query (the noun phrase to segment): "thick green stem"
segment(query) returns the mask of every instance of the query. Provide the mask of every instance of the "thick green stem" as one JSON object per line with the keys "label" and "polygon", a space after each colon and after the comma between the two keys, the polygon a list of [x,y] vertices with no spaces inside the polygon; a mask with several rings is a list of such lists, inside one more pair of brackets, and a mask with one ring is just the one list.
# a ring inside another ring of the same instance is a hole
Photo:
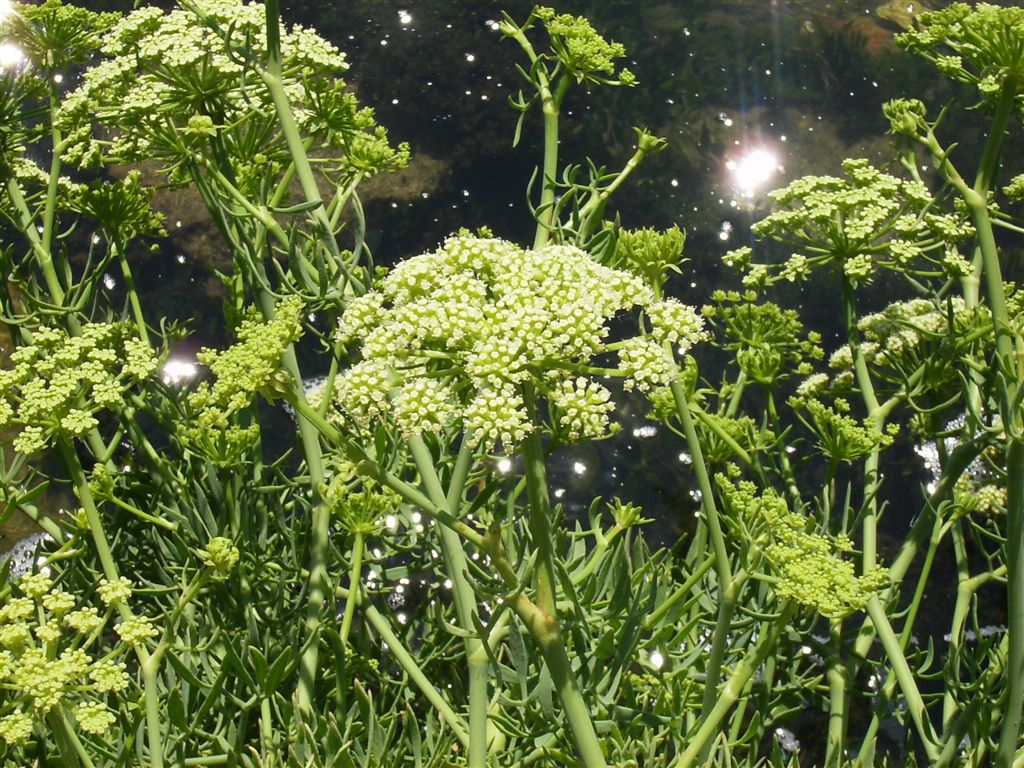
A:
{"label": "thick green stem", "polygon": [[542,189],[538,211],[538,224],[535,235],[534,248],[541,248],[549,242],[551,232],[555,224],[555,184],[557,180],[559,139],[558,134],[561,102],[568,88],[568,78],[562,77],[553,94],[546,79],[542,79],[540,89],[544,131],[544,152],[542,170]]}
{"label": "thick green stem", "polygon": [[536,624],[528,624],[539,644],[574,738],[581,763],[586,768],[603,768],[607,765],[600,740],[596,734],[590,712],[580,690],[557,623],[548,621],[543,630],[538,633]]}
{"label": "thick green stem", "polygon": [[1010,642],[1006,676],[1007,690],[1004,714],[995,761],[996,768],[1010,768],[1021,741],[1022,706],[1024,702],[1024,445],[1018,440],[1011,440],[1007,455],[1007,531],[1006,554],[1007,578],[1007,635]]}
{"label": "thick green stem", "polygon": [[285,88],[282,68],[278,11],[278,0],[268,0],[266,4],[268,51],[268,64],[266,70],[261,71],[260,75],[272,98],[280,127],[285,140],[306,201],[316,206],[309,212],[313,223],[319,231],[323,244],[329,255],[343,270],[347,281],[353,282],[343,262],[333,229],[310,163],[303,138],[298,128]]}
{"label": "thick green stem", "polygon": [[363,551],[363,532],[358,530],[354,534],[354,540],[352,548],[352,563],[350,571],[349,590],[349,597],[346,601],[340,632],[340,636],[343,646],[347,647],[355,606],[359,600],[361,589],[361,571]]}
{"label": "thick green stem", "polygon": [[[705,679],[701,712],[701,718],[707,718],[714,709],[719,696],[718,683],[729,644],[733,618],[742,588],[747,578],[747,573],[741,569],[719,593],[718,615],[712,637],[711,648],[706,660]],[[700,753],[700,760],[707,762],[712,741],[707,741]]]}
{"label": "thick green stem", "polygon": [[890,624],[884,608],[877,597],[872,597],[867,604],[867,611],[874,625],[889,661],[895,674],[911,717],[919,736],[921,746],[927,755],[930,762],[934,762],[938,755],[936,747],[937,741],[923,700],[918,689],[913,673],[908,664],[901,645]]}
{"label": "thick green stem", "polygon": [[713,489],[695,427],[681,382],[677,380],[671,383],[670,387],[676,407],[677,414],[681,421],[701,494],[701,506],[704,513],[702,521],[710,532],[720,590],[724,589],[732,580],[732,574],[719,515],[714,498]]}
{"label": "thick green stem", "polygon": [[[958,576],[958,589],[950,629],[950,641],[947,656],[950,667],[951,679],[959,679],[961,641],[963,628],[967,618],[975,589],[970,578],[969,565],[967,557],[966,544],[960,522],[955,520],[952,529],[952,536]],[[955,688],[947,686],[943,699],[943,734],[945,735],[956,712]]]}
{"label": "thick green stem", "polygon": [[[857,323],[853,284],[844,277],[843,284],[843,294],[844,316],[847,338],[853,359],[855,376],[868,416],[872,421],[875,428],[881,432],[884,427],[884,416],[881,412],[867,364],[860,346],[860,340]],[[864,478],[862,532],[863,571],[867,573],[876,567],[877,529],[877,493],[879,482],[878,474],[880,449],[876,445],[864,460]]]}
{"label": "thick green stem", "polygon": [[830,651],[826,676],[829,688],[829,715],[825,764],[829,768],[840,766],[844,759],[848,712],[848,682],[842,654],[842,620],[833,620],[830,624]]}
{"label": "thick green stem", "polygon": [[[910,642],[914,624],[925,590],[938,547],[947,529],[939,516],[935,516],[931,537],[925,559],[912,600],[906,611],[906,618],[900,636],[900,648],[904,653]],[[859,765],[873,765],[875,752],[875,739],[882,721],[887,715],[886,706],[894,695],[898,681],[894,672],[891,668],[876,697],[873,716],[866,731],[858,757]],[[855,668],[850,663],[849,668]]]}
{"label": "thick green stem", "polygon": [[51,301],[55,305],[62,306],[65,298],[65,291],[61,285],[54,266],[50,250],[44,245],[36,229],[32,216],[16,179],[12,176],[7,183],[8,194],[18,213],[20,229],[28,239],[35,255],[37,264],[42,272]]}
{"label": "thick green stem", "polygon": [[55,709],[46,714],[45,720],[54,738],[58,752],[65,768],[81,768],[81,757],[87,757],[87,755],[80,754],[71,738],[73,730],[69,723],[62,709]]}
{"label": "thick green stem", "polygon": [[145,344],[149,345],[150,341],[141,305],[132,274],[123,245],[119,244],[115,247],[112,243],[111,247],[115,249],[120,266],[133,316],[139,337]]}
{"label": "thick green stem", "polygon": [[[476,613],[476,597],[468,576],[468,562],[459,535],[446,526],[439,526],[440,545],[448,574],[452,581],[456,612],[461,627],[468,635],[464,642],[469,670],[469,741],[467,760],[468,768],[484,768],[487,762],[488,740],[488,657],[483,645],[484,640],[476,635],[475,617]],[[437,473],[432,455],[421,436],[409,437],[408,444],[427,495],[436,506],[446,508],[450,517],[457,518],[461,503],[461,492],[446,494]],[[465,438],[456,465],[456,475],[453,486],[464,481],[468,459],[473,454]]]}
{"label": "thick green stem", "polygon": [[[733,591],[733,577],[711,482],[683,387],[677,379],[670,384],[678,415],[681,421],[701,494],[701,506],[704,513],[702,521],[706,526],[710,536],[715,559],[719,605],[719,612],[712,655],[708,663],[700,721],[706,722],[713,711],[720,672],[720,666],[724,651],[724,645],[735,604],[735,595]],[[714,653],[715,643],[720,644],[718,655]]]}
{"label": "thick green stem", "polygon": [[[47,252],[51,251],[56,218],[57,202],[62,164],[62,134],[55,120],[50,120],[52,149],[46,201],[43,210],[43,229],[41,235],[41,245]],[[51,79],[48,83],[48,97],[50,114],[54,115],[58,110],[59,104],[55,85]]]}
{"label": "thick green stem", "polygon": [[[550,505],[542,447],[539,434],[533,431],[522,443],[529,508],[529,524],[536,554],[537,604],[540,614],[539,621],[526,622],[541,648],[571,729],[581,761],[586,768],[603,768],[606,764],[602,746],[597,736],[589,710],[580,690],[565,648],[557,612],[557,583],[555,577]],[[526,400],[528,408],[533,411],[533,392],[527,392]]]}
{"label": "thick green stem", "polygon": [[[788,604],[769,630],[735,667],[728,681],[723,685],[711,710],[702,720],[697,732],[690,739],[684,751],[675,760],[669,768],[690,768],[699,759],[699,755],[706,752],[717,735],[722,722],[729,711],[739,699],[747,685],[766,658],[775,648],[780,634],[787,624],[794,611],[794,605]],[[701,758],[700,766],[705,764]]]}
{"label": "thick green stem", "polygon": [[537,553],[536,582],[538,607],[552,620],[557,622],[556,602],[558,598],[554,568],[554,556],[551,538],[550,507],[543,453],[539,435],[535,432],[525,439],[522,447],[525,464],[524,470],[527,483],[527,492],[529,507],[529,520],[533,545]]}

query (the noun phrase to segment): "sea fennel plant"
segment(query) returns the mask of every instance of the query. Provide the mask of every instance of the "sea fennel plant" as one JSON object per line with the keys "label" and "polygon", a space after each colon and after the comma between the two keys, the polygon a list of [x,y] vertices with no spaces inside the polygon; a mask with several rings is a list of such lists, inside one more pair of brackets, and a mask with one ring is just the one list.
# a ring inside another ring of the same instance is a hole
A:
{"label": "sea fennel plant", "polygon": [[[909,762],[1010,766],[1019,757],[1024,645],[1021,588],[1020,299],[1002,279],[995,229],[1020,230],[1010,213],[994,204],[1001,143],[1018,103],[1024,24],[1017,9],[961,6],[926,15],[901,41],[979,92],[978,114],[993,120],[976,179],[969,184],[920,101],[887,104],[905,176],[851,159],[837,176],[801,178],[773,195],[775,209],[754,232],[794,250],[783,263],[765,263],[745,247],[726,256],[743,274],[744,293],[720,291],[702,313],[675,297],[685,237],[678,229],[625,231],[609,210],[615,192],[663,141],[637,128],[635,153],[619,171],[559,158],[561,109],[572,86],[638,85],[617,62],[625,53],[584,19],[537,6],[521,24],[506,15],[498,29],[526,55],[516,140],[540,110],[544,153],[529,192],[537,230],[531,247],[462,229],[430,251],[378,270],[366,242],[359,183],[408,159],[344,86],[345,56],[311,30],[281,22],[276,1],[188,0],[175,9],[100,15],[51,1],[15,8],[0,29],[25,52],[30,65],[0,77],[0,167],[4,168],[1,313],[12,342],[0,382],[2,517],[23,511],[50,535],[32,572],[0,578],[0,736],[5,764],[92,766],[581,766],[798,765],[787,727],[819,711],[827,731],[818,764],[876,765],[880,730],[905,725]],[[625,397],[678,437],[700,495],[698,525],[670,551],[653,552],[634,529],[651,515],[626,499],[593,499],[584,514],[571,515],[548,485],[552,455],[563,446],[614,438]],[[185,330],[154,317],[133,279],[139,251],[165,235],[145,178],[197,190],[230,256],[223,315],[236,344],[198,354],[208,379],[192,384],[158,374]],[[914,524],[889,563],[877,545],[893,445],[911,439],[934,452],[935,481],[922,490]],[[846,343],[823,361],[822,338],[766,294],[800,279],[821,280],[840,295]],[[944,660],[911,640],[937,555],[950,548],[959,576]],[[883,269],[906,290],[906,300],[865,315],[864,294]],[[977,602],[1007,584],[1007,628],[983,632]],[[98,288],[115,261],[125,289],[123,305]],[[81,85],[65,94],[54,87],[54,75],[85,64]],[[916,169],[922,156],[932,159],[940,183],[932,190]],[[141,165],[116,182],[95,171],[116,164]],[[325,375],[316,389],[304,386],[297,345],[308,368]],[[39,507],[54,498],[69,510],[49,517]],[[727,361],[711,372],[712,347]],[[48,170],[22,156],[47,156]]]}

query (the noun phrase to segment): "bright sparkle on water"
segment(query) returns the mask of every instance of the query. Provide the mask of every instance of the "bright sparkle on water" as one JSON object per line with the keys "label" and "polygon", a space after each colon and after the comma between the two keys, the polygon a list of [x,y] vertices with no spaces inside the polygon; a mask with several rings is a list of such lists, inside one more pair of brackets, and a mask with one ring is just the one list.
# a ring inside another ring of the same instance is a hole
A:
{"label": "bright sparkle on water", "polygon": [[194,362],[179,359],[169,358],[162,368],[161,373],[164,383],[170,385],[177,385],[188,381],[194,378],[198,372],[197,367]]}
{"label": "bright sparkle on water", "polygon": [[759,148],[747,152],[737,160],[730,160],[726,163],[726,167],[732,175],[734,182],[744,196],[750,197],[770,179],[780,169],[777,157],[770,150]]}
{"label": "bright sparkle on water", "polygon": [[[12,43],[6,42],[0,43],[0,70],[9,69],[16,69],[25,61],[25,57],[20,48]],[[0,17],[4,12],[0,10]]]}

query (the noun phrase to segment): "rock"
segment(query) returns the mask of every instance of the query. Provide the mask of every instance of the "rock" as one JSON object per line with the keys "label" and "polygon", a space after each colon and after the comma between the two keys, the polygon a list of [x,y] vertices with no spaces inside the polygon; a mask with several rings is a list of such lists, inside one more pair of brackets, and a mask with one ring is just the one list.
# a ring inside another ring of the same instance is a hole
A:
{"label": "rock", "polygon": [[877,7],[875,13],[878,18],[902,30],[913,29],[915,17],[929,9],[928,5],[920,0],[889,0]]}

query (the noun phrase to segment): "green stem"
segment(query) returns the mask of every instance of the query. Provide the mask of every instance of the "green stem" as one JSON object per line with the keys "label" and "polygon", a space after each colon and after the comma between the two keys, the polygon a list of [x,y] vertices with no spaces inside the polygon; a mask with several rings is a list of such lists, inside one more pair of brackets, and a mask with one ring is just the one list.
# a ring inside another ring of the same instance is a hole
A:
{"label": "green stem", "polygon": [[704,560],[685,582],[677,588],[653,611],[644,618],[643,625],[646,630],[658,625],[664,616],[679,600],[688,595],[714,563],[715,559],[713,555]]}
{"label": "green stem", "polygon": [[[57,447],[72,481],[78,492],[79,501],[85,511],[91,534],[105,578],[110,582],[117,582],[121,576],[115,562],[90,488],[72,444],[60,437],[57,441]],[[156,692],[155,670],[151,668],[156,666],[145,647],[140,644],[133,646],[143,672],[145,693],[147,732],[151,768],[163,768],[163,741],[160,729],[161,711]],[[123,602],[117,608],[123,620],[133,618],[134,614],[128,605]]]}
{"label": "green stem", "polygon": [[1006,676],[1007,682],[1006,704],[995,761],[996,768],[1010,768],[1021,741],[1022,704],[1024,704],[1024,443],[1012,439],[1007,452],[1007,530],[1006,553],[1007,581],[1007,635],[1010,642]]}
{"label": "green stem", "polygon": [[[947,657],[950,679],[959,680],[960,658],[962,633],[969,611],[975,589],[970,578],[965,539],[960,522],[955,520],[952,529],[952,536],[958,576],[958,589],[950,629],[950,639]],[[954,687],[947,685],[943,699],[943,734],[946,733],[956,713],[957,706]]]}
{"label": "green stem", "polygon": [[[41,245],[45,251],[50,252],[52,244],[56,218],[57,199],[59,190],[59,182],[62,165],[62,135],[56,121],[50,119],[52,152],[46,200],[43,211],[43,229],[41,237]],[[48,83],[48,91],[49,111],[51,116],[57,113],[59,106],[55,84],[51,79]]]}
{"label": "green stem", "polygon": [[62,307],[66,295],[55,270],[50,250],[45,247],[36,229],[32,216],[16,179],[12,176],[7,183],[8,194],[18,213],[20,229],[29,240],[32,249],[36,255],[36,261],[43,275],[52,304]]}
{"label": "green stem", "polygon": [[[537,558],[536,572],[538,617],[526,623],[540,646],[574,738],[579,756],[586,768],[603,768],[606,764],[602,746],[596,734],[590,712],[580,690],[564,645],[557,610],[557,585],[555,574],[550,505],[543,452],[539,435],[535,430],[522,443],[529,510],[529,525]],[[533,391],[526,389],[524,399],[532,417],[534,409]]]}
{"label": "green stem", "polygon": [[848,712],[848,684],[846,669],[842,656],[842,620],[831,620],[830,625],[830,635],[831,645],[826,676],[829,688],[829,715],[825,764],[828,768],[839,767],[843,762],[846,739]]}
{"label": "green stem", "polygon": [[341,643],[347,647],[355,606],[359,600],[361,589],[361,571],[363,551],[363,531],[357,530],[354,534],[354,540],[352,548],[352,563],[350,571],[349,597],[346,602],[340,633]]}
{"label": "green stem", "polygon": [[[844,318],[848,341],[853,359],[855,376],[868,416],[877,430],[882,431],[884,427],[884,417],[881,413],[866,360],[861,349],[857,321],[853,286],[849,279],[843,278],[843,296]],[[867,456],[864,463],[864,479],[862,532],[863,572],[867,573],[876,567],[877,531],[877,501],[879,461],[880,450],[876,445]]]}
{"label": "green stem", "polygon": [[[468,768],[484,768],[487,762],[488,742],[488,657],[481,638],[475,634],[476,597],[468,577],[468,562],[459,535],[447,527],[441,525],[438,530],[443,559],[452,582],[456,612],[461,628],[468,634],[464,641],[469,671],[469,739],[467,762]],[[408,438],[409,448],[427,495],[436,506],[446,508],[449,515],[457,519],[461,503],[461,488],[456,494],[455,487],[463,482],[468,471],[468,459],[473,455],[468,439],[464,438],[456,465],[456,475],[449,494],[445,493],[435,467],[433,457],[420,435]]]}
{"label": "green stem", "polygon": [[[679,380],[674,380],[670,386],[690,452],[701,495],[701,504],[704,514],[702,520],[710,534],[718,580],[719,610],[712,655],[708,662],[700,721],[708,721],[714,707],[720,669],[728,627],[723,628],[723,622],[730,622],[735,606],[735,593],[732,589],[733,578],[712,486],[683,387]],[[716,643],[719,647],[718,654],[714,653]]]}
{"label": "green stem", "polygon": [[[719,695],[718,684],[729,644],[733,618],[742,588],[747,578],[747,573],[741,569],[719,593],[718,613],[712,637],[711,648],[706,660],[705,679],[701,711],[702,719],[708,717],[714,709]],[[708,762],[711,743],[709,739],[700,752],[700,760]]]}
{"label": "green stem", "polygon": [[584,240],[592,233],[598,222],[598,216],[611,195],[615,193],[640,164],[648,152],[638,147],[622,169],[610,183],[598,191],[595,191],[581,209],[579,214],[580,228],[579,235]]}
{"label": "green stem", "polygon": [[680,381],[676,380],[671,383],[670,387],[687,442],[701,495],[701,506],[704,513],[702,521],[710,531],[720,592],[732,581],[732,574],[719,515],[714,498],[713,488],[707,470],[699,440],[686,398],[685,392]]}
{"label": "green stem", "polygon": [[728,681],[720,690],[714,705],[710,712],[701,721],[697,733],[690,737],[685,750],[671,763],[670,768],[689,768],[694,765],[696,760],[701,759],[701,765],[706,764],[698,755],[707,752],[718,733],[720,726],[726,715],[739,699],[747,685],[766,658],[776,647],[779,636],[795,610],[792,604],[788,603],[770,629],[736,666]]}
{"label": "green stem", "polygon": [[132,274],[123,245],[119,244],[115,247],[112,242],[111,247],[115,250],[121,269],[134,319],[140,339],[148,346],[150,341],[141,305]]}
{"label": "green stem", "polygon": [[389,620],[384,616],[371,604],[364,604],[362,613],[384,643],[387,645],[388,651],[400,665],[408,676],[452,730],[465,748],[469,745],[469,735],[465,722],[454,710],[423,672],[416,660],[392,631]]}
{"label": "green stem", "polygon": [[[268,50],[268,66],[260,75],[270,94],[275,107],[279,125],[295,167],[295,171],[307,202],[316,204],[310,213],[314,225],[320,232],[322,242],[331,258],[344,269],[340,251],[310,163],[304,142],[296,122],[284,85],[281,56],[278,0],[266,0],[266,15]],[[344,270],[347,281],[355,283],[348,274],[348,270]]]}
{"label": "green stem", "polygon": [[72,729],[63,711],[55,709],[46,714],[45,719],[50,730],[53,734],[56,745],[62,761],[64,761],[66,768],[77,768],[81,765],[80,758],[84,756],[88,759],[87,755],[80,753],[71,739]]}
{"label": "green stem", "polygon": [[917,687],[913,673],[908,664],[899,640],[895,634],[886,616],[884,608],[876,595],[867,602],[867,611],[874,625],[896,677],[919,737],[921,746],[924,750],[930,762],[934,763],[938,755],[936,747],[937,741],[923,700]]}
{"label": "green stem", "polygon": [[533,249],[541,248],[548,243],[554,224],[555,207],[554,202],[558,168],[559,132],[559,115],[561,103],[569,84],[568,78],[564,77],[560,80],[553,94],[545,76],[541,73],[539,90],[541,97],[544,132],[544,150],[542,170],[542,191],[538,209],[539,215]]}

